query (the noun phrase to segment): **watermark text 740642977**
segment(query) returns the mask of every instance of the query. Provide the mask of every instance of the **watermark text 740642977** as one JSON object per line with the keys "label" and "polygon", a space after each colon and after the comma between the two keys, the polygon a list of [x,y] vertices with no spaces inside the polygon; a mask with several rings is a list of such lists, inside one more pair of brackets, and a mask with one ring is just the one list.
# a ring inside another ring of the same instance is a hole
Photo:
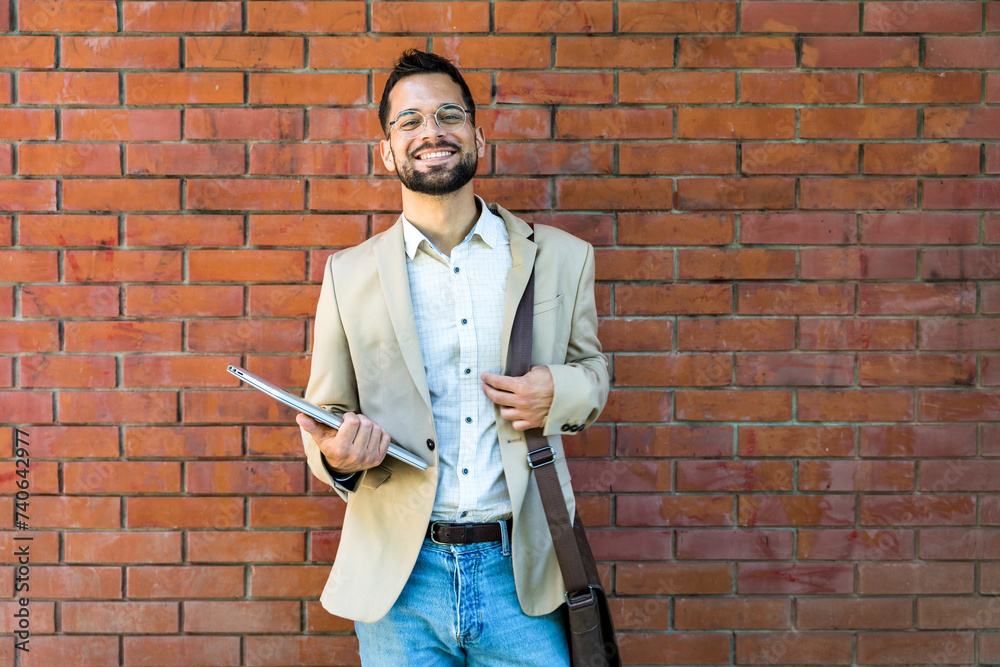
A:
{"label": "watermark text 740642977", "polygon": [[[15,650],[28,652],[30,629],[29,595],[30,589],[30,549],[32,537],[18,533],[14,538],[14,545],[16,565],[14,587],[17,603],[14,614],[15,620]],[[15,428],[13,454],[15,459],[16,481],[17,490],[15,494],[14,515],[14,523],[19,532],[29,530],[29,514],[30,484],[29,480],[30,460],[28,433]]]}

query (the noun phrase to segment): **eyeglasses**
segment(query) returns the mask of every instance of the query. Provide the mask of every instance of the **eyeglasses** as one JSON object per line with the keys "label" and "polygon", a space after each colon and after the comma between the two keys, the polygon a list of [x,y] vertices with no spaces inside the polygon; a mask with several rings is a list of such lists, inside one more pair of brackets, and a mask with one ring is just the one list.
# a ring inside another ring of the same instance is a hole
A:
{"label": "eyeglasses", "polygon": [[450,133],[456,133],[464,127],[469,111],[457,104],[445,104],[432,114],[421,114],[413,109],[400,112],[393,121],[389,123],[390,127],[394,127],[399,135],[405,138],[411,138],[423,132],[428,117],[434,116],[437,124],[440,129]]}

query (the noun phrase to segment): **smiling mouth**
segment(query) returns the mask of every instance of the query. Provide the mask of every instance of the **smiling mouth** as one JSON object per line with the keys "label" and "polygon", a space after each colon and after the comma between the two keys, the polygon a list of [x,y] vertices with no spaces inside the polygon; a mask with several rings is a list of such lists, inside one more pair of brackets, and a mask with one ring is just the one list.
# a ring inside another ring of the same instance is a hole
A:
{"label": "smiling mouth", "polygon": [[430,152],[417,156],[417,160],[423,160],[447,157],[454,153],[451,151],[433,151],[435,152]]}

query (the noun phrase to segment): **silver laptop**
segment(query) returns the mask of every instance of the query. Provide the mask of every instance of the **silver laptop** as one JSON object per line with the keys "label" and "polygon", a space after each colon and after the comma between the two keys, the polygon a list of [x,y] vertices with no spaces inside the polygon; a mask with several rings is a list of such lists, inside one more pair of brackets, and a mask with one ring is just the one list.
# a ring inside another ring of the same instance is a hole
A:
{"label": "silver laptop", "polygon": [[[309,416],[315,420],[338,430],[342,424],[342,418],[338,415],[334,414],[306,401],[301,397],[294,395],[238,366],[228,365],[227,371],[254,387],[283,403]],[[422,470],[427,470],[427,464],[424,460],[391,441],[388,450],[388,455]]]}

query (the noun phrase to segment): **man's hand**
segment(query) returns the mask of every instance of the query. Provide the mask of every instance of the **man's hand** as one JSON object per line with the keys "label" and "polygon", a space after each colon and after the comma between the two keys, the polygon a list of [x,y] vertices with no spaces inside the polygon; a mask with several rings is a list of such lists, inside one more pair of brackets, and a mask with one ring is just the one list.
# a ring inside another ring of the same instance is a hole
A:
{"label": "man's hand", "polygon": [[330,467],[339,473],[348,474],[368,469],[379,465],[386,455],[391,437],[381,427],[362,415],[349,412],[343,415],[343,424],[339,430],[328,427],[301,413],[296,416],[296,422],[312,436]]}
{"label": "man's hand", "polygon": [[554,393],[554,384],[551,372],[546,366],[533,366],[527,374],[519,377],[512,377],[490,373],[481,374],[482,388],[487,397],[500,407],[500,416],[511,422],[515,430],[522,431],[542,426],[551,406]]}

